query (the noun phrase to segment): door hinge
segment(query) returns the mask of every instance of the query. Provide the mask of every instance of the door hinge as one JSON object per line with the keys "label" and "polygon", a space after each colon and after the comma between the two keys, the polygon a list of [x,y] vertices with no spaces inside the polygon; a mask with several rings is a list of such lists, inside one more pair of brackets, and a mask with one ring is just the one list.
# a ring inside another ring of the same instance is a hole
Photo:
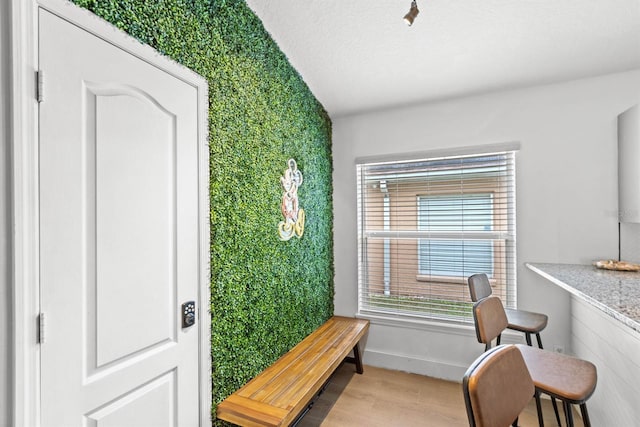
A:
{"label": "door hinge", "polygon": [[37,102],[40,103],[44,101],[44,74],[42,70],[38,70],[36,73],[37,82],[36,89],[36,94]]}
{"label": "door hinge", "polygon": [[45,315],[42,311],[38,317],[38,343],[41,344],[45,343]]}

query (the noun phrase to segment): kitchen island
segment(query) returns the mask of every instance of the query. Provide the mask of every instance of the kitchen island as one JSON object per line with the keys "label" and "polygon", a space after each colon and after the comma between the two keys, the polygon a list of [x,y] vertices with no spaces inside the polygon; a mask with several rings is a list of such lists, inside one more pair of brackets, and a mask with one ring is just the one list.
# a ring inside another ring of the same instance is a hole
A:
{"label": "kitchen island", "polygon": [[598,384],[594,394],[588,403],[592,425],[611,426],[631,426],[640,425],[640,407],[637,403],[637,398],[640,394],[640,272],[630,272],[602,270],[590,265],[526,263],[528,269],[571,293],[571,352],[576,356],[593,362],[598,368]]}
{"label": "kitchen island", "polygon": [[602,270],[590,265],[527,263],[528,268],[590,304],[639,333],[640,333],[640,272]]}

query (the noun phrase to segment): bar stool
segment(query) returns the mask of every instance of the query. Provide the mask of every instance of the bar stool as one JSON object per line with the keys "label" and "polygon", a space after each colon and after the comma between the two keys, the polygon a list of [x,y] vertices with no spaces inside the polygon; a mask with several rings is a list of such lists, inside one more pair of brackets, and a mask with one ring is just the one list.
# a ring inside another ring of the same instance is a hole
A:
{"label": "bar stool", "polygon": [[[537,343],[539,348],[543,349],[540,333],[546,326],[548,321],[548,316],[538,313],[515,309],[511,309],[502,307],[507,317],[507,328],[524,333],[527,345],[532,346],[531,336],[532,332],[536,334]],[[468,284],[471,298],[474,303],[492,295],[492,288],[486,274],[482,273],[472,275],[468,279]],[[561,426],[560,417],[555,398],[552,397],[552,402],[558,426]],[[500,335],[497,336],[497,345],[500,345]]]}
{"label": "bar stool", "polygon": [[[508,321],[507,328],[524,333],[527,344],[531,346],[531,334],[535,334],[539,348],[543,348],[540,333],[547,325],[548,320],[548,316],[544,314],[515,309],[504,308]],[[471,299],[475,302],[492,295],[492,289],[487,275],[482,273],[472,275],[468,279],[468,283]]]}
{"label": "bar stool", "polygon": [[[597,381],[597,371],[595,366],[590,362],[578,358],[547,351],[529,346],[515,345],[520,351],[527,365],[535,386],[535,396],[540,426],[544,426],[539,394],[544,393],[563,402],[566,422],[567,426],[573,426],[573,417],[570,405],[579,404],[585,427],[591,427],[587,409],[586,402],[594,392]],[[492,341],[498,337],[507,326],[507,320],[502,303],[498,297],[490,296],[475,303],[473,309],[474,320],[478,341],[485,344],[485,349],[490,349]]]}
{"label": "bar stool", "polygon": [[534,384],[522,355],[514,345],[496,347],[484,353],[476,359],[466,372],[463,379],[463,392],[470,427],[487,427],[504,426],[510,423],[516,427],[519,415],[529,402],[535,391]]}

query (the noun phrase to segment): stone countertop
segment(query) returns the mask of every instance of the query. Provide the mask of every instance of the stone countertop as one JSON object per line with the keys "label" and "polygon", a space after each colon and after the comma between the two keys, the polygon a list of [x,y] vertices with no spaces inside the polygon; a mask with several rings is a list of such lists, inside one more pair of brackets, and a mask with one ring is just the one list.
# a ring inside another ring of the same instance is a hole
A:
{"label": "stone countertop", "polygon": [[640,334],[640,272],[633,272],[602,270],[590,265],[559,264],[540,263],[525,263],[529,269],[596,307],[623,323]]}

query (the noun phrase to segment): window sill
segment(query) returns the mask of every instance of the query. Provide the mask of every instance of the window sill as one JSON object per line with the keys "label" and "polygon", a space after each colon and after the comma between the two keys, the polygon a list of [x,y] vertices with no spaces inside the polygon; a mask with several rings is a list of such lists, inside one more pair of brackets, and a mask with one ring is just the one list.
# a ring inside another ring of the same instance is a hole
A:
{"label": "window sill", "polygon": [[[376,313],[364,312],[358,312],[355,317],[369,320],[372,325],[379,325],[383,326],[417,330],[445,334],[453,334],[467,337],[471,337],[476,340],[476,332],[473,324],[462,322],[450,322],[422,319],[403,316],[384,315]],[[523,335],[514,331],[505,330],[502,334],[502,344],[520,343],[524,342]]]}
{"label": "window sill", "polygon": [[475,329],[473,325],[462,321],[458,322],[450,321],[452,322],[443,321],[422,319],[415,317],[387,315],[377,313],[365,312],[358,312],[355,317],[369,320],[371,324],[403,328],[408,329],[413,329],[444,333],[458,333],[462,335],[475,337]]}

